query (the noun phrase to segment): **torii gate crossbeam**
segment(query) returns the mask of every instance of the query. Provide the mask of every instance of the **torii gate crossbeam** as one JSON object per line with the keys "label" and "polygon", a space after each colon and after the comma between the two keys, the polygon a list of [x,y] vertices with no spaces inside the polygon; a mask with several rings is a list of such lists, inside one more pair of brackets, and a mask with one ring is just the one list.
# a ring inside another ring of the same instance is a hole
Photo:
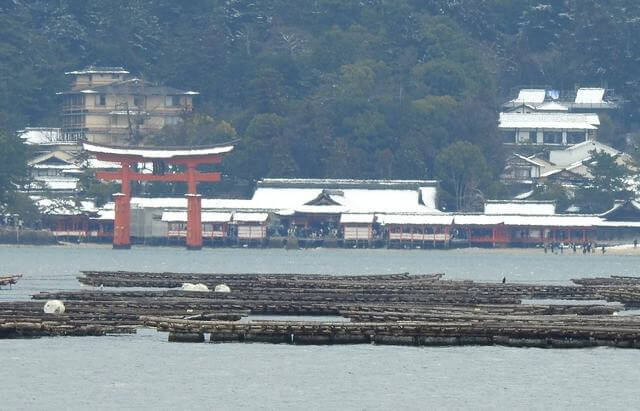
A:
{"label": "torii gate crossbeam", "polygon": [[[203,173],[197,170],[197,166],[201,164],[216,164],[221,162],[223,155],[233,151],[235,141],[214,146],[191,148],[121,147],[101,145],[90,143],[83,143],[84,150],[96,156],[97,160],[120,163],[121,167],[119,171],[103,171],[95,173],[98,179],[121,182],[121,192],[114,194],[115,210],[113,248],[130,248],[131,244],[130,237],[131,213],[130,205],[131,193],[130,181],[150,181],[187,182],[187,233],[186,244],[188,249],[200,249],[202,245],[201,204],[201,197],[197,192],[197,182],[215,182],[220,181],[220,173],[216,172]],[[131,167],[137,163],[166,164],[185,166],[185,171],[177,173],[165,174],[145,174],[134,171]]]}

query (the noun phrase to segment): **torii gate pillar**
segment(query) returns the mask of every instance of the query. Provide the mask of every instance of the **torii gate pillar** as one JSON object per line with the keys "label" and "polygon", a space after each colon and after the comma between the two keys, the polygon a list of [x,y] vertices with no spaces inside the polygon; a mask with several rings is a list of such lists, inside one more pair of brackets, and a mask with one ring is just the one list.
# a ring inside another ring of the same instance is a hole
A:
{"label": "torii gate pillar", "polygon": [[115,207],[114,226],[113,249],[127,249],[131,248],[130,235],[131,207],[130,209],[130,196],[123,193],[117,193],[113,195],[114,197]]}
{"label": "torii gate pillar", "polygon": [[202,248],[202,236],[201,213],[201,195],[197,194],[186,194],[187,200],[187,226],[186,245],[188,249],[197,250]]}

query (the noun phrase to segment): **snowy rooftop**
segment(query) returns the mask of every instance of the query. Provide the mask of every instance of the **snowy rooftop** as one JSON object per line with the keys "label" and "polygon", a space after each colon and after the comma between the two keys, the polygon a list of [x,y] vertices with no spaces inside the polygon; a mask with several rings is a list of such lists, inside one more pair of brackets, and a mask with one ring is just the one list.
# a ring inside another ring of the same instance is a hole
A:
{"label": "snowy rooftop", "polygon": [[520,129],[552,129],[595,130],[600,123],[598,115],[591,113],[518,113],[504,113],[500,113],[499,123],[499,127],[503,129],[511,129],[515,128]]}
{"label": "snowy rooftop", "polygon": [[605,93],[605,89],[601,88],[579,88],[576,95],[575,103],[580,104],[599,104],[603,103],[603,98]]}
{"label": "snowy rooftop", "polygon": [[63,140],[61,131],[59,128],[41,127],[28,127],[17,132],[19,137],[23,139],[25,144],[30,145],[73,145],[77,143],[76,141],[67,140]]}
{"label": "snowy rooftop", "polygon": [[269,213],[234,213],[233,217],[233,221],[238,222],[251,222],[262,223],[267,221],[269,217]]}
{"label": "snowy rooftop", "polygon": [[86,151],[97,154],[112,154],[121,155],[138,156],[150,159],[169,159],[179,157],[228,153],[234,149],[234,142],[230,142],[214,146],[194,148],[168,148],[150,147],[146,148],[134,147],[118,147],[94,144],[95,143],[83,143],[83,147]]}
{"label": "snowy rooftop", "polygon": [[377,220],[380,224],[385,225],[393,224],[400,225],[451,225],[454,219],[453,215],[437,214],[381,214],[377,216]]}
{"label": "snowy rooftop", "polygon": [[91,213],[98,213],[99,210],[95,207],[95,202],[91,201],[83,201],[77,202],[69,198],[51,198],[36,196],[31,196],[31,198],[42,213],[50,215],[77,215]]}
{"label": "snowy rooftop", "polygon": [[[376,212],[437,212],[437,181],[427,180],[343,180],[321,179],[265,179],[258,182],[258,186],[251,200],[257,208],[276,209],[290,209],[311,212],[313,207],[320,212],[323,207],[330,212],[365,213]],[[325,207],[335,207],[334,211]],[[321,196],[326,202],[321,203]]]}
{"label": "snowy rooftop", "polygon": [[345,224],[372,224],[375,220],[375,214],[342,214],[340,218],[340,223]]}
{"label": "snowy rooftop", "polygon": [[122,67],[104,67],[90,66],[83,69],[78,70],[74,71],[65,72],[66,75],[74,75],[95,74],[129,74],[129,72]]}
{"label": "snowy rooftop", "polygon": [[551,201],[532,201],[512,200],[504,201],[490,200],[485,203],[485,215],[506,215],[510,214],[527,215],[555,215],[555,202]]}
{"label": "snowy rooftop", "polygon": [[[232,213],[228,212],[205,212],[207,211],[201,213],[201,223],[223,223],[231,221]],[[166,211],[162,213],[161,221],[170,222],[187,222],[187,211]]]}
{"label": "snowy rooftop", "polygon": [[520,89],[519,93],[517,98],[511,101],[512,103],[519,104],[527,104],[525,103],[534,104],[540,104],[544,102],[546,95],[546,89]]}
{"label": "snowy rooftop", "polygon": [[546,102],[536,107],[535,106],[535,110],[540,111],[560,111],[560,112],[569,110],[569,107],[566,105],[558,102],[550,101],[551,102]]}

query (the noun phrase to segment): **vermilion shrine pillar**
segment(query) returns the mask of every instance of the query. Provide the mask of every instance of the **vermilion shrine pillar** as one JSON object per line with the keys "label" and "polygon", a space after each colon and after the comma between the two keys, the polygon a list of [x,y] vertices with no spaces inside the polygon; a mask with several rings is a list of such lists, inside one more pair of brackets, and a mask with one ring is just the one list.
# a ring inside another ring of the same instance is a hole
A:
{"label": "vermilion shrine pillar", "polygon": [[131,218],[130,197],[123,193],[116,193],[114,196],[115,207],[114,228],[113,249],[128,249],[131,247],[130,236],[130,224]]}
{"label": "vermilion shrine pillar", "polygon": [[188,249],[196,250],[202,248],[202,236],[201,213],[201,195],[186,193],[187,201],[187,224],[186,245]]}

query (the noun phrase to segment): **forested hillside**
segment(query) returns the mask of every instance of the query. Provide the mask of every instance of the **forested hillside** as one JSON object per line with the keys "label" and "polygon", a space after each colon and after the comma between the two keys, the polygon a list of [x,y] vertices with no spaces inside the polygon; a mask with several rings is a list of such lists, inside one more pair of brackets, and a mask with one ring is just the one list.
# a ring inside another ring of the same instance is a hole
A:
{"label": "forested hillside", "polygon": [[451,153],[436,161],[442,149],[459,140],[475,145],[483,153],[480,188],[490,192],[492,177],[501,169],[504,155],[496,130],[497,109],[515,86],[534,85],[573,90],[575,85],[608,86],[630,101],[610,136],[618,146],[625,144],[618,136],[636,127],[640,95],[640,2],[632,0],[267,0],[255,1],[233,0],[130,0],[126,1],[68,0],[0,0],[0,126],[11,132],[24,126],[59,125],[57,92],[68,87],[63,72],[91,65],[123,66],[148,80],[200,91],[196,116],[188,130],[174,130],[156,139],[166,143],[204,143],[237,135],[242,142],[227,166],[230,174],[245,181],[267,176],[378,178],[437,178]]}

